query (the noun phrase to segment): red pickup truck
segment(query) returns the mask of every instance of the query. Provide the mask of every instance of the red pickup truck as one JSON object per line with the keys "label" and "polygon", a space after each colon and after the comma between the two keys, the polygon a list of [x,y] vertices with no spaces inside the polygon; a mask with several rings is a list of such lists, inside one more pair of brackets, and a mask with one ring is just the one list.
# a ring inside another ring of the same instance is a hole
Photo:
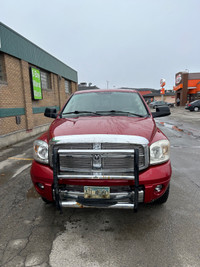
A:
{"label": "red pickup truck", "polygon": [[55,118],[47,131],[33,143],[34,159],[31,170],[32,181],[37,191],[45,202],[55,202],[58,209],[65,207],[89,207],[112,208],[123,208],[137,210],[139,203],[147,203],[154,202],[162,204],[166,202],[168,197],[171,174],[171,166],[169,153],[170,144],[167,138],[156,125],[153,118],[170,115],[169,106],[157,107],[156,112],[151,113],[143,98],[137,91],[124,89],[106,90],[99,90],[78,91],[73,94],[59,113],[54,108],[46,108],[44,116]]}

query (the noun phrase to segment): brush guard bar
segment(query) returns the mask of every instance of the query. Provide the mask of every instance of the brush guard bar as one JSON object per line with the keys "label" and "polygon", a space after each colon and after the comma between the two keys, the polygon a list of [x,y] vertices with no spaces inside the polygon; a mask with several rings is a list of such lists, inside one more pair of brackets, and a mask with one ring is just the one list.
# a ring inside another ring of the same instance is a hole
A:
{"label": "brush guard bar", "polygon": [[[131,203],[117,203],[112,200],[103,200],[99,199],[94,201],[91,199],[88,201],[65,201],[61,200],[60,195],[59,183],[59,179],[80,179],[80,175],[60,174],[59,158],[59,154],[65,154],[69,152],[74,153],[70,150],[61,149],[55,145],[53,148],[52,163],[53,161],[53,171],[54,189],[53,187],[54,197],[57,209],[62,213],[62,207],[84,207],[117,208],[133,209],[136,213],[138,209],[139,199],[139,194],[144,194],[144,192],[139,191],[139,149],[126,150],[122,151],[123,150],[111,150],[113,151],[105,150],[93,151],[92,153],[99,154],[103,154],[111,152],[112,153],[123,153],[128,155],[133,154],[134,158],[133,162],[134,170],[132,175],[125,176],[117,175],[108,175],[110,176],[104,175],[81,175],[81,178],[88,179],[119,179],[134,180],[133,194],[131,194]],[[91,153],[91,151],[82,151],[82,153]],[[77,151],[73,152],[76,153]]]}

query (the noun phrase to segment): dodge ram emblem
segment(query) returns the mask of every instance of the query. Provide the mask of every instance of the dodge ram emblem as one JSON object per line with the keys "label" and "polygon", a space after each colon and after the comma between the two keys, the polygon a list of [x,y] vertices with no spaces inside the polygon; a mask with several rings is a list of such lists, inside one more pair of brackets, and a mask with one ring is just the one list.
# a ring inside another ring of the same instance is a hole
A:
{"label": "dodge ram emblem", "polygon": [[93,157],[93,168],[97,168],[98,169],[102,167],[101,159],[101,155],[97,154],[94,154]]}
{"label": "dodge ram emblem", "polygon": [[94,155],[94,160],[98,161],[100,159],[100,155],[96,155],[98,154]]}

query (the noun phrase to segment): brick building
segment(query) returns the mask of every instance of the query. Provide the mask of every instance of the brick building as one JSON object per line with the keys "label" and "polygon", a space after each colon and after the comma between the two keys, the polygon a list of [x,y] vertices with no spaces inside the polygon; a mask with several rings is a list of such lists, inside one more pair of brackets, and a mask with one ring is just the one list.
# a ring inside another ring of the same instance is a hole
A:
{"label": "brick building", "polygon": [[196,99],[200,99],[200,73],[191,73],[184,71],[186,72],[180,72],[176,73],[175,78],[175,84],[174,88],[173,88],[176,93],[176,99],[179,98],[180,100],[180,105],[183,106],[188,102],[194,101]]}
{"label": "brick building", "polygon": [[[52,120],[43,116],[46,107],[56,107],[58,111],[63,105],[71,93],[77,90],[77,72],[37,46],[0,22],[0,147],[11,144],[15,142],[36,134],[47,129],[48,125]],[[34,72],[37,74],[35,77]]]}

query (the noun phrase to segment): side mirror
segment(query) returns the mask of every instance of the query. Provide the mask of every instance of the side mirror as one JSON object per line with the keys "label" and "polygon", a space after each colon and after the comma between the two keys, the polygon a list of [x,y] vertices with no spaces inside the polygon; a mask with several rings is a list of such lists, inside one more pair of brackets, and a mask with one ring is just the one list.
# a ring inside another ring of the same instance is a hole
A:
{"label": "side mirror", "polygon": [[153,118],[160,117],[162,117],[167,116],[171,114],[170,110],[168,106],[159,106],[156,108],[156,112],[152,112],[152,114]]}
{"label": "side mirror", "polygon": [[56,108],[46,108],[44,114],[44,116],[51,118],[56,118],[57,116],[57,112]]}

